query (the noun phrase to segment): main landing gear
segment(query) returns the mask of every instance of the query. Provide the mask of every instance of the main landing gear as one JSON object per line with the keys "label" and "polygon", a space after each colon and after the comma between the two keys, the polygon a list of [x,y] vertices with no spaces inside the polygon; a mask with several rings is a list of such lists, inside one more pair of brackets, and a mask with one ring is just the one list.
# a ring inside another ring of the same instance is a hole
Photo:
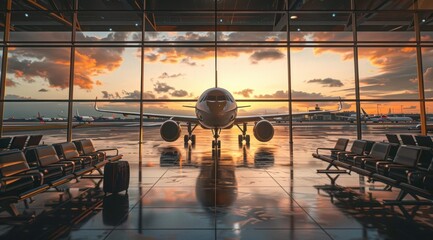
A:
{"label": "main landing gear", "polygon": [[192,125],[189,121],[187,124],[188,135],[184,135],[184,143],[185,147],[188,146],[189,141],[191,141],[191,145],[194,146],[196,142],[196,135],[193,135],[192,133],[195,129],[197,127],[197,123],[193,128]]}
{"label": "main landing gear", "polygon": [[240,135],[238,135],[238,142],[239,146],[242,146],[243,144],[244,139],[246,144],[248,147],[250,143],[250,135],[246,134],[247,132],[247,123],[243,123],[243,127],[242,128],[238,125],[235,125],[241,130],[242,134]]}

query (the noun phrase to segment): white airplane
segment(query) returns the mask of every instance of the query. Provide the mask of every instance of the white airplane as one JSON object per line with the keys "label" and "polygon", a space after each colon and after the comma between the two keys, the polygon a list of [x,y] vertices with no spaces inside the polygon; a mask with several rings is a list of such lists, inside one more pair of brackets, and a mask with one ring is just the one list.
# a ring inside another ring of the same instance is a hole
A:
{"label": "white airplane", "polygon": [[52,118],[48,118],[40,115],[40,112],[38,112],[38,114],[36,118],[37,119],[42,123],[49,122],[53,121],[52,120]]}
{"label": "white airplane", "polygon": [[[202,128],[211,130],[214,138],[212,142],[212,148],[219,149],[222,143],[218,139],[222,129],[229,129],[236,125],[242,133],[238,138],[239,144],[245,143],[249,144],[251,135],[247,135],[247,122],[255,122],[253,132],[256,139],[262,142],[266,142],[272,139],[274,134],[274,130],[273,125],[267,120],[291,116],[310,115],[320,113],[339,112],[342,107],[341,101],[337,110],[329,111],[322,110],[318,111],[300,112],[291,114],[287,113],[271,114],[244,116],[237,116],[238,108],[250,107],[248,106],[238,106],[232,95],[228,90],[221,88],[211,88],[203,92],[194,106],[183,106],[195,109],[195,116],[187,116],[151,113],[142,113],[146,117],[153,117],[167,119],[160,127],[160,132],[161,136],[165,141],[170,142],[176,141],[181,136],[181,128],[179,123],[183,122],[187,124],[188,134],[184,136],[184,143],[187,144],[191,140],[191,144],[195,144],[195,135],[191,134],[199,124]],[[131,112],[99,109],[97,105],[97,101],[95,101],[95,110],[101,112],[127,115],[136,115],[140,116],[140,112]]]}
{"label": "white airplane", "polygon": [[78,122],[83,123],[90,123],[94,121],[94,118],[90,116],[81,116],[78,111],[77,109],[76,111],[76,115],[74,117]]}
{"label": "white airplane", "polygon": [[383,115],[381,118],[385,121],[397,123],[400,122],[413,122],[413,119],[411,117],[403,116],[391,116]]}
{"label": "white airplane", "polygon": [[[361,120],[362,121],[366,122],[368,121],[372,121],[374,123],[383,122],[382,116],[370,116],[362,107],[361,109],[362,113],[360,114]],[[352,114],[348,117],[341,116],[339,117],[347,118],[348,121],[352,123],[354,123],[356,120],[356,114]]]}

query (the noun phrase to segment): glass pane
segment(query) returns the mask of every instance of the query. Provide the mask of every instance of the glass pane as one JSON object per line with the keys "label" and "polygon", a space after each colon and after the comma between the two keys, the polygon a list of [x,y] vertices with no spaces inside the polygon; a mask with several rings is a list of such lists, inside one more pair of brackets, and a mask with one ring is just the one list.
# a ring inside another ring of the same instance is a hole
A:
{"label": "glass pane", "polygon": [[22,11],[13,11],[11,17],[11,28],[10,41],[44,41],[48,42],[57,41],[71,41],[72,17],[71,13],[48,12],[44,11],[28,11],[30,12]]}
{"label": "glass pane", "polygon": [[359,41],[415,41],[415,37],[413,23],[414,19],[413,13],[409,12],[388,13],[380,12],[376,13],[366,12],[362,13],[357,13],[357,31]]}
{"label": "glass pane", "polygon": [[141,61],[140,57],[141,51],[137,48],[111,47],[96,47],[92,48],[76,48],[75,59],[74,99],[95,99],[96,96],[100,99],[140,99],[140,87]]}
{"label": "glass pane", "polygon": [[144,61],[145,81],[144,85],[145,89],[144,98],[151,99],[159,99],[194,98],[198,98],[203,91],[215,85],[215,57],[214,48],[203,48],[195,47],[187,48],[183,47],[175,48],[147,48],[145,51]]}
{"label": "glass pane", "polygon": [[359,65],[360,87],[361,98],[366,99],[417,99],[418,95],[416,52],[415,48],[408,47],[404,48],[359,48]]}
{"label": "glass pane", "polygon": [[25,99],[67,99],[69,94],[70,56],[70,48],[30,48],[18,47],[9,49],[7,70],[6,95],[14,96]]}
{"label": "glass pane", "polygon": [[413,7],[414,0],[401,0],[397,1],[381,0],[355,0],[355,5],[357,10],[407,10],[411,10],[415,7]]}
{"label": "glass pane", "polygon": [[[32,135],[37,135],[42,134],[43,136],[41,143],[50,144],[62,142],[66,141],[67,113],[67,103],[59,102],[5,102],[4,122],[3,123],[5,136]],[[7,99],[18,99],[8,95]]]}
{"label": "glass pane", "polygon": [[179,32],[184,32],[188,31],[199,32],[204,32],[215,31],[215,14],[212,12],[196,12],[192,13],[190,12],[168,11],[162,12],[146,12],[146,31]]}
{"label": "glass pane", "polygon": [[142,13],[133,11],[123,12],[122,11],[110,12],[103,11],[93,12],[84,11],[82,12],[78,12],[78,18],[79,26],[77,29],[76,41],[99,41],[108,42],[114,41],[118,42],[129,41],[141,41],[142,21]]}
{"label": "glass pane", "polygon": [[218,48],[218,86],[226,89],[230,91],[236,99],[256,98],[265,99],[282,99],[287,100],[288,96],[287,87],[288,87],[287,54],[287,48]]}
{"label": "glass pane", "polygon": [[424,88],[425,94],[425,98],[429,99],[433,99],[433,48],[422,48],[422,54],[423,72]]}
{"label": "glass pane", "polygon": [[[12,0],[12,10],[17,10],[22,11],[29,10],[27,11],[42,10],[48,10],[52,11],[65,10],[73,10],[73,1],[69,0],[44,0],[30,1],[26,1]],[[2,2],[6,2],[8,1],[4,1]]]}
{"label": "glass pane", "polygon": [[206,1],[186,0],[181,1],[177,0],[147,0],[146,3],[146,10],[150,11],[153,10],[178,10],[176,11],[183,10],[214,10],[215,8],[215,0]]}
{"label": "glass pane", "polygon": [[104,11],[123,10],[139,10],[143,9],[142,6],[142,2],[144,1],[119,1],[101,0],[83,1],[81,0],[77,2],[79,3],[78,8],[80,10],[100,10]]}
{"label": "glass pane", "polygon": [[291,78],[292,84],[292,99],[314,99],[345,98],[354,99],[354,73],[353,52],[353,48],[295,48],[291,50],[291,68],[292,74]]}
{"label": "glass pane", "polygon": [[[72,133],[72,138],[75,139],[91,138],[96,148],[96,149],[113,148],[119,148],[119,152],[124,155],[124,159],[136,161],[138,153],[137,145],[139,137],[139,120],[138,116],[125,116],[117,114],[102,113],[94,110],[94,103],[86,103],[74,102],[73,107],[74,119]],[[139,103],[113,102],[99,102],[98,105],[101,109],[107,109],[132,112],[139,112]]]}
{"label": "glass pane", "polygon": [[242,31],[258,32],[263,31],[267,32],[278,31],[286,31],[287,27],[287,18],[284,12],[279,12],[259,13],[261,14],[253,13],[238,13],[229,12],[225,13],[218,13],[217,17],[218,31],[231,31],[235,32]]}
{"label": "glass pane", "polygon": [[433,23],[430,12],[420,12],[419,15],[419,22],[421,34],[421,41],[429,41],[429,42],[433,41]]}
{"label": "glass pane", "polygon": [[4,40],[5,23],[5,12],[0,12],[0,42],[3,42]]}
{"label": "glass pane", "polygon": [[352,35],[351,14],[339,12],[340,13],[328,12],[326,13],[292,13],[290,16],[290,21],[291,41],[350,41],[353,39]]}
{"label": "glass pane", "polygon": [[425,9],[429,9],[429,10],[433,9],[433,2],[429,0],[418,0],[418,8],[423,10]]}
{"label": "glass pane", "polygon": [[392,134],[402,134],[407,133],[412,134],[420,120],[420,102],[362,102],[361,107],[365,112],[363,115],[366,120],[363,124],[363,139],[378,141],[386,140],[385,134],[389,133]]}
{"label": "glass pane", "polygon": [[305,0],[301,1],[295,0],[289,0],[289,10],[342,10],[350,10],[351,8],[351,0]]}
{"label": "glass pane", "polygon": [[217,9],[220,10],[234,11],[239,10],[257,10],[261,11],[280,10],[286,10],[285,1],[279,1],[257,0],[253,0],[255,1],[247,0],[239,0],[235,1],[227,0],[217,0]]}

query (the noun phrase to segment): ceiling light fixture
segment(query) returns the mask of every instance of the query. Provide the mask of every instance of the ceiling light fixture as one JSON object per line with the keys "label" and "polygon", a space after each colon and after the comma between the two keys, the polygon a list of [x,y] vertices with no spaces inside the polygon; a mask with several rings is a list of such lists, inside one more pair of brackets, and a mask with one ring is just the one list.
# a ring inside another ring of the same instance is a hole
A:
{"label": "ceiling light fixture", "polygon": [[291,15],[293,16],[290,16],[290,19],[294,20],[298,18],[299,17],[295,15]]}

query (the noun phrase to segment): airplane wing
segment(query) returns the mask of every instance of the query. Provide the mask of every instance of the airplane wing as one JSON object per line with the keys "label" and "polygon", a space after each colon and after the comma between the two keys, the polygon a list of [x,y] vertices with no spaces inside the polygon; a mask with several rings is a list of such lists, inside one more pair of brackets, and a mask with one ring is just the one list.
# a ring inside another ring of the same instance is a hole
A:
{"label": "airplane wing", "polygon": [[337,110],[324,110],[316,111],[302,112],[298,112],[290,114],[289,113],[269,114],[262,115],[244,116],[237,116],[235,122],[235,124],[239,124],[241,123],[259,121],[265,119],[271,120],[277,118],[287,117],[292,116],[296,116],[311,115],[325,113],[332,113],[341,111],[342,107],[342,104],[340,100],[340,102]]}
{"label": "airplane wing", "polygon": [[[143,112],[143,116],[145,117],[152,118],[162,118],[164,119],[177,121],[184,122],[198,123],[199,122],[196,116],[191,116],[173,115],[163,114],[153,113],[149,113]],[[98,108],[96,100],[95,103],[94,107],[96,111],[108,113],[119,114],[126,116],[130,115],[133,116],[140,116],[140,112],[136,112],[120,111],[116,110],[102,109]]]}

